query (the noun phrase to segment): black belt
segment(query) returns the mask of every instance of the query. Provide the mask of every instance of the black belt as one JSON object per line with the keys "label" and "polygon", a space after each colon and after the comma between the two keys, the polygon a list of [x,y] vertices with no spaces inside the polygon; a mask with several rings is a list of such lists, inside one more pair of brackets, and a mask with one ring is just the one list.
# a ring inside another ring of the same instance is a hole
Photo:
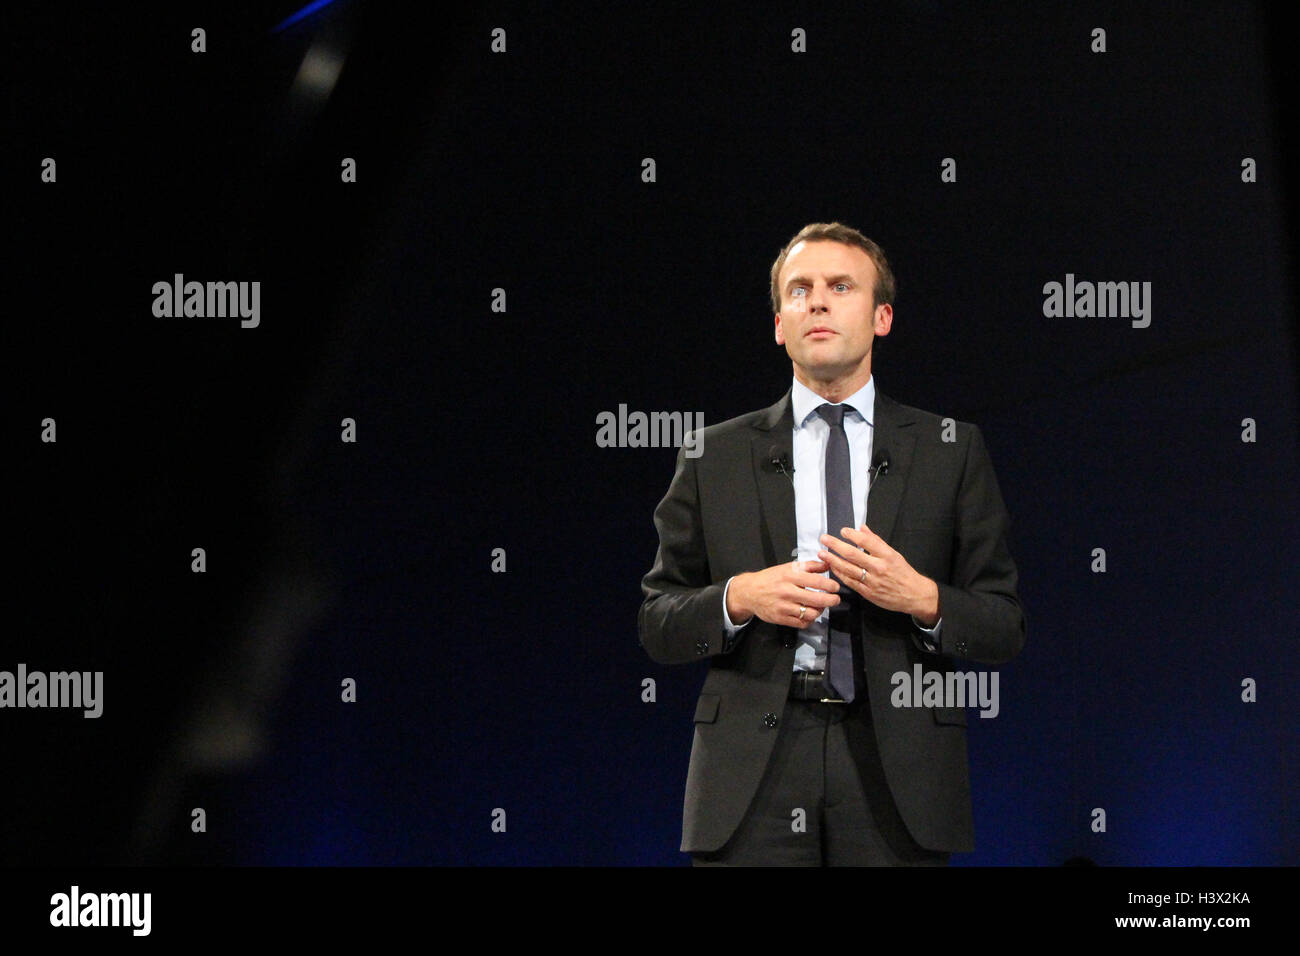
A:
{"label": "black belt", "polygon": [[825,703],[845,704],[849,703],[835,696],[825,684],[823,672],[794,671],[792,679],[788,698],[802,700],[815,700]]}

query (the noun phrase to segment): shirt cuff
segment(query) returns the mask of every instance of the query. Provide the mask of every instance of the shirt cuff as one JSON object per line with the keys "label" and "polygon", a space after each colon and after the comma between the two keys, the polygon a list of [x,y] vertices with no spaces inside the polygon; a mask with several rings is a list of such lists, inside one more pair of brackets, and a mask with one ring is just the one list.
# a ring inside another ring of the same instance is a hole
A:
{"label": "shirt cuff", "polygon": [[932,628],[928,628],[919,623],[913,615],[911,619],[913,625],[922,635],[921,639],[930,651],[938,652],[940,646],[941,634],[942,616]]}
{"label": "shirt cuff", "polygon": [[725,631],[728,637],[732,637],[751,622],[753,618],[741,625],[737,625],[732,622],[727,611],[727,594],[733,577],[728,579],[724,588],[722,599],[722,606]]}

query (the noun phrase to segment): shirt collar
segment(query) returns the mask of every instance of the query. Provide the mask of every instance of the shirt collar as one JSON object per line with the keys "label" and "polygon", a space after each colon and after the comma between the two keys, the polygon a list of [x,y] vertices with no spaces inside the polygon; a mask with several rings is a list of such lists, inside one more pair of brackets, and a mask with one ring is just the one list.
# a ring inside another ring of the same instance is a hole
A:
{"label": "shirt collar", "polygon": [[[793,377],[791,398],[793,417],[796,427],[803,427],[809,416],[815,414],[817,408],[826,403],[826,399],[816,393]],[[875,400],[875,381],[873,372],[864,386],[841,403],[859,414],[868,424],[872,424]]]}

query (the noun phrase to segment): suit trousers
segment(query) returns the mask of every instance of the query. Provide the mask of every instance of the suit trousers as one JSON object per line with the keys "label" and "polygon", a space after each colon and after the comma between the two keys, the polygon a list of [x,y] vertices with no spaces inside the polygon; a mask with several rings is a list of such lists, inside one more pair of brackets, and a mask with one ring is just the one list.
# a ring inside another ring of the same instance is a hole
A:
{"label": "suit trousers", "polygon": [[900,816],[886,782],[867,701],[864,694],[850,705],[791,699],[786,702],[773,752],[754,798],[731,839],[716,852],[692,854],[694,866],[864,866],[947,865],[950,854],[923,849],[912,838]]}

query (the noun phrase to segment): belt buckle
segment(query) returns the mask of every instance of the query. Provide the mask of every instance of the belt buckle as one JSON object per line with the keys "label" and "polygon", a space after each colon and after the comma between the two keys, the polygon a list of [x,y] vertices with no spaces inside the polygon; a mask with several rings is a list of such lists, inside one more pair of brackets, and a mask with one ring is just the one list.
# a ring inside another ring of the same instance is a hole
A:
{"label": "belt buckle", "polygon": [[[806,684],[814,679],[824,684],[825,680],[824,672],[815,672],[801,671],[798,678],[801,684],[806,688]],[[827,696],[819,698],[804,698],[811,700],[816,700],[821,703],[832,703],[847,704],[848,702],[840,698],[836,698]]]}

